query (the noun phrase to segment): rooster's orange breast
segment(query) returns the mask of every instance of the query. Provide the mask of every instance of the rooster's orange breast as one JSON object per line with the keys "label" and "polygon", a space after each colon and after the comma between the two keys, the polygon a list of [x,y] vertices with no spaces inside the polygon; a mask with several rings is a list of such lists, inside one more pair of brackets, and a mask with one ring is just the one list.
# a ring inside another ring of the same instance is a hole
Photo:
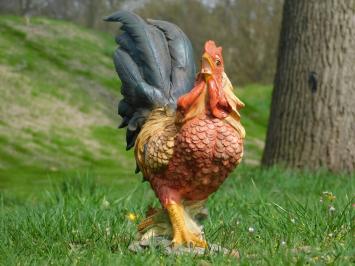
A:
{"label": "rooster's orange breast", "polygon": [[[180,199],[191,200],[202,200],[218,189],[228,175],[240,162],[243,154],[243,140],[237,131],[230,125],[224,121],[205,114],[202,114],[186,122],[180,129],[175,138],[174,152],[165,171],[151,180],[152,186],[156,185],[159,191],[160,187],[168,187],[179,193]],[[159,197],[160,192],[156,191]]]}

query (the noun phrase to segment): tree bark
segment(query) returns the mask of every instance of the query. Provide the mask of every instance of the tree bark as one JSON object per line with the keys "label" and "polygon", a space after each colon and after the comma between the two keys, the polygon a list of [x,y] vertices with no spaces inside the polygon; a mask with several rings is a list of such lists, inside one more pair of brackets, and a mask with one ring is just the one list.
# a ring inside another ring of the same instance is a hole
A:
{"label": "tree bark", "polygon": [[267,166],[279,164],[289,167],[316,169],[321,167],[336,171],[353,171],[355,167],[355,0],[286,0],[284,6],[282,25],[277,66],[277,72],[275,77],[270,116],[265,148],[262,163]]}

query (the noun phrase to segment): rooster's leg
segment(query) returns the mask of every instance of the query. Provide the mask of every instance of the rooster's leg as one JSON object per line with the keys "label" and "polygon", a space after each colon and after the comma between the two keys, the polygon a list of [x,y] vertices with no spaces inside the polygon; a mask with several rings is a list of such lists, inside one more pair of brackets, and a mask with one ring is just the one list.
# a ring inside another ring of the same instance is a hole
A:
{"label": "rooster's leg", "polygon": [[173,228],[173,238],[172,242],[173,246],[183,245],[190,246],[190,245],[195,246],[207,248],[207,244],[205,240],[202,239],[197,235],[189,231],[185,222],[185,217],[184,210],[182,205],[174,202],[170,202],[172,203],[167,204],[166,208]]}

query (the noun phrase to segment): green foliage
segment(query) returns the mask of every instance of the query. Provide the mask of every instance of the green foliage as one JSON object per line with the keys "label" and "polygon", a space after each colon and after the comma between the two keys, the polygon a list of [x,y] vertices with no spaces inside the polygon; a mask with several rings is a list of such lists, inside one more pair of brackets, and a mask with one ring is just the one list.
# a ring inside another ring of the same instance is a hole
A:
{"label": "green foliage", "polygon": [[[344,175],[335,176],[325,172],[314,173],[285,171],[276,168],[267,170],[247,167],[241,167],[208,202],[210,215],[204,224],[207,238],[211,243],[218,243],[228,248],[237,248],[241,254],[240,264],[245,265],[323,264],[350,265],[354,255],[351,236],[351,222],[353,218],[352,196],[354,181],[353,177]],[[137,221],[132,222],[126,216],[132,212],[141,220],[148,204],[158,204],[148,184],[138,183],[127,190],[120,190],[120,186],[102,185],[90,175],[69,179],[56,186],[51,192],[43,192],[39,200],[34,202],[16,200],[4,194],[0,199],[0,257],[5,265],[51,264],[60,265],[74,264],[85,265],[169,265],[197,265],[202,262],[208,265],[232,265],[237,262],[229,256],[207,254],[201,257],[186,255],[177,257],[164,255],[161,251],[152,249],[138,255],[129,252],[127,248],[135,235]]]}
{"label": "green foliage", "polygon": [[241,120],[246,130],[245,151],[245,161],[250,164],[258,165],[261,158],[265,139],[271,101],[272,86],[255,85],[246,86],[236,90],[235,93],[245,104],[245,108],[240,111],[242,116]]}
{"label": "green foliage", "polygon": [[[0,90],[1,94],[0,103],[2,107],[0,130],[0,168],[1,186],[27,189],[23,184],[42,182],[48,179],[48,175],[61,176],[74,172],[78,169],[85,171],[94,167],[99,174],[107,171],[109,165],[113,175],[117,176],[121,174],[122,163],[133,163],[133,158],[127,156],[121,157],[119,149],[124,143],[123,132],[119,132],[116,128],[119,118],[115,115],[116,107],[114,103],[118,101],[120,84],[115,73],[111,57],[115,47],[113,36],[90,30],[65,22],[33,17],[28,25],[21,17],[0,16]],[[91,133],[102,128],[106,128],[106,135],[96,135]]]}

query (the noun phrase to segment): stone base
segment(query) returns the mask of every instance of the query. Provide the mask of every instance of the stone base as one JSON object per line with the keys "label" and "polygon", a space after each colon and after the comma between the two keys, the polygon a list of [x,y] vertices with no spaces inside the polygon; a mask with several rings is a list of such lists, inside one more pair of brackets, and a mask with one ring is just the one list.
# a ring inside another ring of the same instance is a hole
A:
{"label": "stone base", "polygon": [[239,252],[235,249],[231,250],[227,249],[216,244],[208,244],[208,248],[194,247],[171,247],[171,241],[164,237],[157,236],[149,239],[142,240],[138,241],[133,241],[129,246],[129,250],[136,253],[144,252],[146,250],[150,248],[160,249],[164,253],[168,255],[173,254],[173,255],[192,254],[196,255],[213,254],[221,254],[234,257],[238,259],[240,258]]}

